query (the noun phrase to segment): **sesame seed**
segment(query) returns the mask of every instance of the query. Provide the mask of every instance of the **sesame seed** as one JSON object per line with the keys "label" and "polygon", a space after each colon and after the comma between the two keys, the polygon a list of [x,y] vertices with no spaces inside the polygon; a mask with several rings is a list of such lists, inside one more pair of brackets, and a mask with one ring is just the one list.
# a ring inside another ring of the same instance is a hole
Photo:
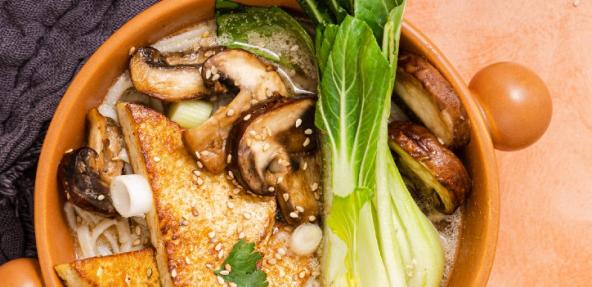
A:
{"label": "sesame seed", "polygon": [[221,259],[224,257],[224,250],[220,250],[218,254],[218,258]]}
{"label": "sesame seed", "polygon": [[230,117],[234,115],[235,111],[232,109],[228,109],[226,113],[226,116]]}
{"label": "sesame seed", "polygon": [[201,36],[203,37],[201,38],[207,38],[209,35],[209,31],[204,31],[206,32],[203,32]]}
{"label": "sesame seed", "polygon": [[251,114],[247,114],[247,115],[243,117],[244,122],[245,121],[247,121],[251,118]]}
{"label": "sesame seed", "polygon": [[206,70],[206,79],[210,79],[212,74],[211,70]]}
{"label": "sesame seed", "polygon": [[232,266],[231,265],[227,263],[226,265],[225,263],[224,269],[230,271],[232,270]]}
{"label": "sesame seed", "polygon": [[100,277],[100,275],[101,277],[103,273],[103,269],[100,265],[96,272],[96,275]]}
{"label": "sesame seed", "polygon": [[276,181],[276,184],[279,184],[284,181],[282,180],[285,179],[281,176],[279,176]]}
{"label": "sesame seed", "polygon": [[153,159],[155,162],[159,162],[161,160],[160,157],[156,156],[154,156]]}
{"label": "sesame seed", "polygon": [[307,129],[303,132],[307,135],[311,135],[313,133],[312,129],[308,128],[310,129]]}
{"label": "sesame seed", "polygon": [[239,188],[235,188],[234,190],[233,188],[233,192],[235,195],[240,193],[240,189]]}
{"label": "sesame seed", "polygon": [[205,264],[206,268],[211,269],[215,268],[214,267],[212,264],[208,263]]}
{"label": "sesame seed", "polygon": [[234,208],[234,204],[233,203],[229,201],[228,203],[227,201],[227,207],[230,209]]}
{"label": "sesame seed", "polygon": [[217,276],[217,280],[220,285],[224,285],[225,281],[224,280],[221,276]]}
{"label": "sesame seed", "polygon": [[171,277],[174,278],[177,276],[177,272],[176,269],[172,269],[171,273]]}
{"label": "sesame seed", "polygon": [[214,249],[217,251],[220,251],[222,247],[222,243],[218,243],[218,245],[217,243]]}
{"label": "sesame seed", "polygon": [[317,200],[321,199],[320,198],[320,194],[318,192],[314,192],[314,198]]}
{"label": "sesame seed", "polygon": [[249,135],[253,136],[257,135],[256,134],[255,130],[251,130],[250,132],[249,130]]}
{"label": "sesame seed", "polygon": [[310,222],[314,222],[316,220],[316,216],[312,215],[308,217],[308,218]]}
{"label": "sesame seed", "polygon": [[191,210],[192,215],[196,217],[200,214],[199,213],[198,210],[194,207],[192,207]]}
{"label": "sesame seed", "polygon": [[271,185],[268,189],[268,191],[273,192],[275,191],[275,188],[272,186]]}
{"label": "sesame seed", "polygon": [[102,195],[100,195],[96,198],[100,201],[104,200],[105,198],[105,196],[101,194]]}
{"label": "sesame seed", "polygon": [[297,128],[301,126],[302,122],[302,119],[300,118],[298,118],[295,123],[295,127]]}
{"label": "sesame seed", "polygon": [[238,287],[238,285],[237,284],[233,282],[229,282],[229,286],[232,287]]}
{"label": "sesame seed", "polygon": [[304,162],[302,169],[305,170],[307,169],[308,165],[308,163],[306,162]]}
{"label": "sesame seed", "polygon": [[199,151],[195,151],[195,154],[196,158],[200,159],[201,157],[201,155]]}
{"label": "sesame seed", "polygon": [[277,260],[274,258],[269,259],[267,260],[268,264],[273,265],[277,263]]}
{"label": "sesame seed", "polygon": [[250,219],[252,216],[249,212],[246,212],[242,215],[246,218],[244,219]]}
{"label": "sesame seed", "polygon": [[284,200],[287,201],[289,200],[289,194],[287,193],[285,193],[282,195]]}
{"label": "sesame seed", "polygon": [[281,254],[277,253],[276,252],[275,257],[277,260],[281,260],[283,256]]}
{"label": "sesame seed", "polygon": [[301,213],[304,212],[304,208],[301,206],[296,206],[296,210]]}
{"label": "sesame seed", "polygon": [[284,270],[282,268],[279,273],[280,277],[284,277],[286,274]]}
{"label": "sesame seed", "polygon": [[204,167],[202,163],[200,162],[202,161],[197,161],[197,165],[199,169],[200,167],[200,169]]}
{"label": "sesame seed", "polygon": [[264,152],[268,150],[270,146],[269,143],[266,142],[264,143],[262,148]]}
{"label": "sesame seed", "polygon": [[241,239],[245,238],[245,233],[244,232],[240,232],[239,235],[239,239]]}
{"label": "sesame seed", "polygon": [[211,239],[215,237],[216,236],[216,232],[214,231],[212,231],[208,233],[208,237]]}
{"label": "sesame seed", "polygon": [[152,268],[148,268],[147,271],[147,277],[150,278],[151,278],[151,277],[153,273]]}
{"label": "sesame seed", "polygon": [[259,102],[255,99],[252,99],[250,102],[251,105],[255,105]]}
{"label": "sesame seed", "polygon": [[283,248],[279,248],[277,251],[278,253],[282,255],[286,255],[286,253],[287,253],[285,248],[281,247]]}
{"label": "sesame seed", "polygon": [[228,154],[227,159],[227,163],[230,164],[232,160],[232,154]]}
{"label": "sesame seed", "polygon": [[193,170],[193,174],[196,176],[200,176],[201,174],[202,173],[198,170]]}
{"label": "sesame seed", "polygon": [[135,229],[136,236],[137,235],[141,235],[141,230],[140,226],[136,226]]}
{"label": "sesame seed", "polygon": [[301,279],[305,277],[306,275],[306,271],[301,271],[298,276],[300,277],[298,278],[302,278]]}
{"label": "sesame seed", "polygon": [[311,186],[311,190],[314,191],[316,191],[317,190],[319,186],[318,183],[314,182]]}
{"label": "sesame seed", "polygon": [[290,49],[291,51],[295,51],[299,49],[299,46],[297,45],[293,45]]}
{"label": "sesame seed", "polygon": [[290,212],[289,215],[291,218],[298,218],[299,216],[297,212]]}
{"label": "sesame seed", "polygon": [[131,277],[130,276],[126,274],[125,279],[126,284],[129,284],[131,281]]}
{"label": "sesame seed", "polygon": [[186,264],[190,264],[191,262],[189,257],[187,255],[185,258],[185,262]]}
{"label": "sesame seed", "polygon": [[217,74],[213,74],[212,79],[212,81],[217,81],[220,77],[220,75],[216,73]]}
{"label": "sesame seed", "polygon": [[137,239],[133,241],[132,244],[133,246],[137,246],[140,245],[141,242],[140,239]]}
{"label": "sesame seed", "polygon": [[202,178],[201,177],[197,177],[197,181],[196,179],[198,185],[202,185],[204,183]]}
{"label": "sesame seed", "polygon": [[303,147],[305,147],[309,145],[310,143],[310,138],[306,137],[304,142],[303,143]]}
{"label": "sesame seed", "polygon": [[227,270],[223,270],[219,272],[221,275],[229,275],[230,273],[231,272]]}
{"label": "sesame seed", "polygon": [[67,150],[66,149],[65,153],[69,153],[73,152],[73,149],[71,148]]}

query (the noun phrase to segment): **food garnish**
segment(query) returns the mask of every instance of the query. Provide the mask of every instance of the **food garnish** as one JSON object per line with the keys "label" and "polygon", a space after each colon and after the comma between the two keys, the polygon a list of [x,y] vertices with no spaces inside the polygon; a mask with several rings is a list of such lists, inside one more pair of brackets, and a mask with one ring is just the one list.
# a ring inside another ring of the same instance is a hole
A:
{"label": "food garnish", "polygon": [[168,117],[173,121],[177,123],[182,127],[187,129],[192,128],[198,126],[207,120],[210,116],[212,112],[212,105],[210,102],[202,100],[188,100],[170,104],[168,112]]}
{"label": "food garnish", "polygon": [[251,287],[268,286],[267,279],[267,274],[258,268],[257,263],[264,257],[261,253],[254,250],[255,248],[255,243],[249,243],[241,238],[233,247],[227,258],[224,261],[220,268],[217,269],[214,273],[219,277],[223,278],[223,282],[232,282],[241,287]]}
{"label": "food garnish", "polygon": [[121,216],[126,218],[134,216],[144,216],[152,208],[153,198],[151,187],[144,176],[135,174],[130,174],[128,175],[121,175],[114,178],[110,187],[111,197],[114,207]]}

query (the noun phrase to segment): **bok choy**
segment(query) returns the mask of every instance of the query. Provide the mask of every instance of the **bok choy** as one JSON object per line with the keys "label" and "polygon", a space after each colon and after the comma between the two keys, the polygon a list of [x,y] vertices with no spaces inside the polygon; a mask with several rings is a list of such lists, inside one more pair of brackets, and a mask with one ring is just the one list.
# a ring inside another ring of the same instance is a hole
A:
{"label": "bok choy", "polygon": [[407,189],[394,162],[387,143],[387,121],[390,109],[390,97],[393,91],[401,23],[405,0],[330,0],[317,3],[312,0],[302,0],[301,5],[318,24],[315,45],[320,78],[319,93],[315,123],[322,133],[324,169],[325,215],[325,239],[322,258],[323,281],[326,286],[439,286],[443,271],[444,258],[437,231],[417,206]]}

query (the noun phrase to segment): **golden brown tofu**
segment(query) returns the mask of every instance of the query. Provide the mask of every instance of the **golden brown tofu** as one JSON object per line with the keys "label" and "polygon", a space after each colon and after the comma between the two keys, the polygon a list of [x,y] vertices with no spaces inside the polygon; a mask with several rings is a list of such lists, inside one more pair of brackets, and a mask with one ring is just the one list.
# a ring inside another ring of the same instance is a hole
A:
{"label": "golden brown tofu", "polygon": [[126,253],[122,253],[110,256],[89,258],[59,265],[54,268],[68,287],[79,287],[94,286],[98,287],[117,286],[160,286],[159,281],[159,275],[154,258],[154,251],[150,248]]}
{"label": "golden brown tofu", "polygon": [[120,102],[117,107],[120,121],[134,172],[145,176],[151,184],[153,195],[153,207],[146,217],[151,233],[151,240],[157,251],[157,260],[162,286],[212,286],[218,284],[213,269],[219,267],[239,238],[259,244],[269,237],[275,221],[276,203],[273,197],[259,198],[241,191],[226,174],[214,175],[210,174],[200,168],[192,156],[186,151],[182,141],[182,129],[163,115],[144,106]]}

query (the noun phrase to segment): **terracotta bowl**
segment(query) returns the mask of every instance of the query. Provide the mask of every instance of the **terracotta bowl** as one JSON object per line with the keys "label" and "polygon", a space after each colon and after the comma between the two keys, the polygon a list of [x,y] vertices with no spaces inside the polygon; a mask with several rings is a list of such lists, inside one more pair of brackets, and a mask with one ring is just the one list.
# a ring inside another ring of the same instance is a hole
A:
{"label": "terracotta bowl", "polygon": [[[538,139],[544,132],[550,120],[551,112],[551,102],[545,85],[535,74],[517,64],[505,63],[495,64],[479,72],[467,87],[453,67],[433,44],[409,23],[405,22],[402,31],[402,48],[422,54],[442,72],[460,96],[468,112],[472,126],[472,141],[463,152],[464,161],[474,180],[473,192],[465,204],[461,238],[454,269],[448,282],[448,286],[485,286],[494,259],[499,223],[499,206],[498,179],[494,148],[509,150],[525,147]],[[35,223],[37,247],[42,279],[46,286],[62,286],[53,268],[57,264],[69,262],[75,259],[73,238],[68,229],[63,210],[64,196],[59,192],[56,177],[58,163],[66,150],[81,146],[85,137],[84,129],[86,112],[99,104],[116,78],[127,66],[130,47],[142,47],[184,27],[214,17],[214,0],[178,0],[160,2],[134,18],[122,27],[101,46],[87,62],[72,82],[55,113],[45,140],[38,167],[35,191]],[[275,5],[298,8],[294,0],[248,0],[246,4]],[[22,268],[32,268],[33,264],[26,263]],[[34,277],[39,272],[28,272]]]}

